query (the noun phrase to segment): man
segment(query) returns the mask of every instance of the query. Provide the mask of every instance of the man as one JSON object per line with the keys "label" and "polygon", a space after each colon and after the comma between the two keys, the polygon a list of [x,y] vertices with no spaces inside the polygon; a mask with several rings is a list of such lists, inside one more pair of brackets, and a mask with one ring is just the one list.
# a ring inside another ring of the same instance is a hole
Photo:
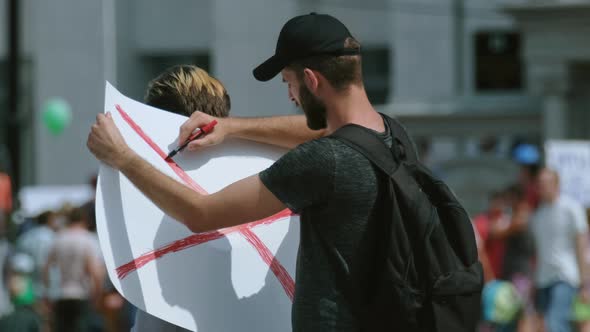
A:
{"label": "man", "polygon": [[536,245],[537,259],[536,283],[537,291],[537,307],[543,317],[547,331],[554,332],[571,332],[570,317],[573,300],[578,291],[583,299],[587,299],[585,287],[579,288],[586,279],[586,267],[584,255],[586,251],[586,240],[588,227],[586,217],[582,206],[569,198],[560,195],[559,176],[553,169],[543,169],[538,175],[538,187],[541,204],[533,216],[531,222],[532,231]]}
{"label": "man", "polygon": [[[203,196],[161,173],[137,155],[127,146],[109,114],[97,116],[97,122],[93,125],[87,144],[92,153],[100,160],[123,172],[139,189],[170,216],[183,223],[195,233],[232,226],[268,217],[288,207],[301,214],[301,238],[297,264],[296,287],[292,313],[293,331],[358,331],[361,327],[340,289],[328,255],[316,232],[321,232],[329,247],[341,257],[341,267],[347,269],[356,253],[364,250],[365,246],[362,236],[377,197],[377,177],[371,163],[359,153],[339,141],[324,137],[296,146],[312,138],[330,134],[346,124],[355,124],[380,132],[385,142],[392,143],[391,135],[382,118],[369,102],[363,85],[361,69],[360,46],[343,24],[334,17],[312,13],[291,19],[285,25],[280,34],[275,55],[254,70],[254,76],[259,80],[266,81],[281,73],[284,82],[288,84],[289,98],[305,112],[305,121],[299,117],[281,117],[265,119],[230,119],[220,122],[213,132],[201,141],[191,143],[190,149],[219,142],[228,135],[289,147],[297,146],[265,171],[241,180],[214,194]],[[191,132],[211,119],[201,113],[196,113],[182,126],[179,141],[183,143]]]}
{"label": "man", "polygon": [[55,265],[59,269],[60,281],[60,294],[53,307],[55,331],[89,331],[90,325],[91,305],[97,300],[100,293],[101,275],[95,252],[95,241],[88,229],[84,211],[79,208],[74,208],[67,216],[67,227],[58,234],[51,249],[44,271],[44,277],[45,285],[48,286],[49,278],[49,269]]}
{"label": "man", "polygon": [[495,237],[494,230],[498,228],[499,224],[506,224],[509,220],[508,216],[505,212],[506,206],[504,195],[501,191],[496,191],[491,193],[487,211],[483,212],[475,217],[474,220],[475,226],[482,240],[494,277],[500,278],[502,265],[504,257],[505,243],[504,239]]}

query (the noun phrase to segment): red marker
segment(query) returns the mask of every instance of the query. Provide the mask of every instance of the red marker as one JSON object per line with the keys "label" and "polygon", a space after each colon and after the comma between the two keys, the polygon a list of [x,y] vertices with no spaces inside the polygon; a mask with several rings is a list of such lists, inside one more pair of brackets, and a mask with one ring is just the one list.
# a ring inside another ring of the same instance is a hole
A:
{"label": "red marker", "polygon": [[213,121],[201,128],[197,128],[197,131],[190,136],[183,144],[175,149],[169,153],[165,159],[165,160],[169,160],[170,159],[179,152],[181,151],[191,142],[211,132],[216,124],[217,124],[217,120],[213,120]]}

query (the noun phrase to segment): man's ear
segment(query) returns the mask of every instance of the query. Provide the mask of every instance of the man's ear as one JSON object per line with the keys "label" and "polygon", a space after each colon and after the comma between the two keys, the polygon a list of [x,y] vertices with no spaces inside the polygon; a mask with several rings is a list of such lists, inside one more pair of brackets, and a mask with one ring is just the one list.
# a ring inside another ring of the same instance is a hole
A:
{"label": "man's ear", "polygon": [[315,95],[317,95],[317,91],[319,86],[319,79],[318,74],[310,69],[306,68],[303,70],[304,76],[304,83],[310,92],[311,92]]}

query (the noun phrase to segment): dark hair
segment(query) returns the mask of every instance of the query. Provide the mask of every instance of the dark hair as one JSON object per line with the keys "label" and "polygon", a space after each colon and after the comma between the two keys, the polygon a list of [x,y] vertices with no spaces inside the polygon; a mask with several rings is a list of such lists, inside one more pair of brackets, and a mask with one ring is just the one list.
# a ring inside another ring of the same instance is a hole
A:
{"label": "dark hair", "polygon": [[67,212],[66,218],[67,216],[67,224],[70,225],[76,223],[83,222],[87,223],[86,215],[87,217],[87,215],[84,210],[80,207],[75,207],[70,209],[71,210]]}
{"label": "dark hair", "polygon": [[53,211],[49,210],[41,213],[35,218],[38,225],[46,225],[52,217],[53,217],[57,214]]}
{"label": "dark hair", "polygon": [[[362,85],[361,55],[348,55],[338,56],[322,54],[308,57],[291,63],[287,68],[294,70],[299,80],[303,82],[303,70],[306,68],[317,71],[322,74],[331,85],[338,91],[342,91],[349,87],[351,84]],[[360,43],[353,38],[348,37],[345,42],[345,48],[354,49],[360,49]]]}
{"label": "dark hair", "polygon": [[525,197],[525,193],[521,185],[517,184],[515,184],[508,186],[505,190],[506,194],[511,196],[513,198],[519,200],[523,199]]}
{"label": "dark hair", "polygon": [[228,117],[231,106],[230,98],[221,82],[211,76],[204,70],[195,66],[189,65],[179,65],[168,69],[150,82],[144,99],[148,105],[163,109],[174,113],[189,116],[196,111],[200,111],[213,116],[220,117]]}
{"label": "dark hair", "polygon": [[504,198],[504,192],[499,190],[494,190],[489,193],[488,196],[489,201],[494,201],[492,200],[500,199]]}

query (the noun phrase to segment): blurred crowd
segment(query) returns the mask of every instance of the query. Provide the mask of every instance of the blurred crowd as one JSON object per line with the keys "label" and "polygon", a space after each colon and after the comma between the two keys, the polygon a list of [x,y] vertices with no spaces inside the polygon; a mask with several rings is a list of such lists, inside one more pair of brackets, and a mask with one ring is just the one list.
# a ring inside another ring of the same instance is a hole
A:
{"label": "blurred crowd", "polygon": [[[0,266],[2,270],[0,277],[0,331],[55,331],[66,332],[73,331],[104,332],[129,331],[132,325],[134,309],[113,287],[107,275],[96,232],[94,198],[81,206],[64,205],[60,209],[45,211],[32,218],[27,218],[14,229],[0,229]],[[9,180],[8,185],[0,184],[0,214],[5,220],[11,209]],[[96,187],[96,177],[91,183]],[[4,221],[0,225],[8,225]]]}
{"label": "blurred crowd", "polygon": [[[588,294],[590,253],[588,246],[588,212],[578,203],[560,193],[559,175],[553,170],[544,168],[535,157],[535,162],[522,162],[517,183],[489,194],[488,208],[472,218],[486,281],[482,298],[482,317],[480,332],[590,331],[590,298]],[[133,324],[136,309],[121,296],[109,281],[100,249],[96,228],[94,198],[79,206],[64,205],[60,209],[45,211],[20,223],[12,229],[6,229],[7,219],[13,209],[10,179],[0,171],[0,308],[0,331],[106,331],[129,331]],[[96,177],[91,183],[96,188]]]}
{"label": "blurred crowd", "polygon": [[530,163],[521,163],[519,181],[505,189],[489,193],[488,209],[473,217],[480,259],[483,265],[486,282],[482,302],[482,322],[480,331],[516,331],[520,332],[553,331],[590,331],[590,309],[588,291],[588,265],[590,258],[588,247],[588,213],[581,204],[560,193],[559,174],[553,170],[541,167],[538,162]]}

